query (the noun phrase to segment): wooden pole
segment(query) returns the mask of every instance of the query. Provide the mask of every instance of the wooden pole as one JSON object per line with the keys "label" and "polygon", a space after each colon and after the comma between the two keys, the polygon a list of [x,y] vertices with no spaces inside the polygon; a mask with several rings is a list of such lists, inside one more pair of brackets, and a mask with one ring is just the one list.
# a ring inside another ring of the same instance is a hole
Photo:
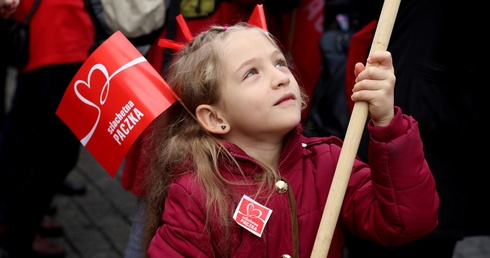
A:
{"label": "wooden pole", "polygon": [[[346,190],[363,131],[365,126],[368,114],[368,106],[367,102],[361,101],[355,103],[347,129],[344,141],[327,200],[312,251],[311,258],[323,258],[327,257],[330,246]],[[397,14],[400,0],[385,0],[381,12],[371,47],[370,53],[382,50],[386,50],[387,48],[393,27]],[[369,63],[365,66],[369,67]]]}

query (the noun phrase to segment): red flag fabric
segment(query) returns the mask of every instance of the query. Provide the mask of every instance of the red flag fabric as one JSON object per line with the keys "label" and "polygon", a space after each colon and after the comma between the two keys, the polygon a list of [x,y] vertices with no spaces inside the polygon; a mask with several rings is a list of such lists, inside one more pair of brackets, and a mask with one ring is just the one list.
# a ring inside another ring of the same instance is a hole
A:
{"label": "red flag fabric", "polygon": [[114,177],[128,150],[145,128],[159,115],[173,104],[178,98],[161,76],[119,30],[110,37],[90,55],[70,83],[57,109],[56,113],[70,129],[110,176]]}

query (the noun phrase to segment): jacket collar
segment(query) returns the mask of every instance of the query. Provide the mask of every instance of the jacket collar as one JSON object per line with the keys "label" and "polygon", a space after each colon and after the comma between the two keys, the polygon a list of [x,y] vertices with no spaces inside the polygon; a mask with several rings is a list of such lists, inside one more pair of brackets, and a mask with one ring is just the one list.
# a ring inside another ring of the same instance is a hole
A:
{"label": "jacket collar", "polygon": [[[286,135],[285,139],[285,143],[282,151],[278,169],[280,173],[287,173],[290,167],[298,161],[302,156],[302,146],[301,139],[304,138],[301,134],[303,126],[299,125],[292,130]],[[238,146],[232,143],[227,141],[223,141],[224,146],[226,147],[239,163],[245,175],[253,175],[262,172],[263,169],[261,165]],[[231,162],[223,162],[222,164],[227,171],[234,173],[240,173]]]}

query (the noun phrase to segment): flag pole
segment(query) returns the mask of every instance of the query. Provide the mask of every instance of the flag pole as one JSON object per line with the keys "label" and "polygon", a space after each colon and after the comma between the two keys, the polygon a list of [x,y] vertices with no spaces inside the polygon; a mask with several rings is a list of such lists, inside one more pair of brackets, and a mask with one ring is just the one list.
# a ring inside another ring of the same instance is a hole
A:
{"label": "flag pole", "polygon": [[[340,155],[321,220],[313,248],[311,258],[323,258],[327,257],[333,235],[335,229],[349,179],[357,152],[368,114],[368,103],[363,101],[357,101],[354,105],[350,120],[347,129]],[[370,54],[376,51],[387,50],[387,48],[399,7],[400,0],[385,0],[382,8],[377,26],[371,47]],[[371,64],[366,64],[367,68]]]}

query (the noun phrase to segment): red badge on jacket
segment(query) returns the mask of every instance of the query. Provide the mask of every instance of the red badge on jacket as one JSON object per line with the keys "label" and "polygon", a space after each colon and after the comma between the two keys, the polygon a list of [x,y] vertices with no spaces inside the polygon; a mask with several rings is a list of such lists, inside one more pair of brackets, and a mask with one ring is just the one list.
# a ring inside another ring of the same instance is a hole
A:
{"label": "red badge on jacket", "polygon": [[241,226],[257,236],[261,237],[268,220],[269,220],[272,210],[268,208],[257,202],[248,196],[244,195],[241,200],[233,216],[234,220]]}

